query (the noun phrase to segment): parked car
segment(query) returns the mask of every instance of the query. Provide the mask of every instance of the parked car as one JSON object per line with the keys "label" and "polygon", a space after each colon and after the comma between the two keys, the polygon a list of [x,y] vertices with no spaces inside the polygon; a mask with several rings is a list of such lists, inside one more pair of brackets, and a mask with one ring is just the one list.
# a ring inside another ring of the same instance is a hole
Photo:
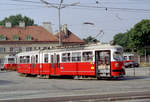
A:
{"label": "parked car", "polygon": [[131,62],[129,62],[124,64],[126,68],[139,67],[139,64],[137,62],[133,61]]}

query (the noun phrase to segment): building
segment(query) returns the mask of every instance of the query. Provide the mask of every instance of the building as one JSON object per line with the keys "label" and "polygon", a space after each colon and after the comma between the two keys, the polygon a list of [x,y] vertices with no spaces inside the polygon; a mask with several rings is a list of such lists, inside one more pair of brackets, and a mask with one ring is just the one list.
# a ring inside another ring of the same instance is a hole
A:
{"label": "building", "polygon": [[[58,38],[57,34],[55,35],[52,34],[52,31],[51,26],[49,22],[45,22],[43,23],[43,27],[41,26],[25,26],[25,24],[24,22],[20,22],[19,26],[12,27],[11,23],[9,22],[8,22],[4,25],[6,26],[0,26],[0,63],[3,63],[3,60],[6,55],[15,54],[24,51],[40,50],[45,49],[49,49],[53,47],[58,46]],[[65,27],[62,27],[61,36],[62,34],[62,42],[64,46],[69,45],[75,45],[84,44],[84,41],[77,37],[77,36],[67,29],[67,26],[63,26]]]}

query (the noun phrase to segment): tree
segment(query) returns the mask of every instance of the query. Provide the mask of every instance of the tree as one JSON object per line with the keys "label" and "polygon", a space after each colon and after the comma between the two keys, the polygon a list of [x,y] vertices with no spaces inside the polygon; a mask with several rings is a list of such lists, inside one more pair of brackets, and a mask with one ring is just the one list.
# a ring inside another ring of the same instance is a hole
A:
{"label": "tree", "polygon": [[130,43],[128,39],[129,39],[129,31],[125,33],[120,33],[115,35],[113,38],[114,44],[116,44],[122,46],[124,49],[124,51],[128,52],[132,50],[129,48],[129,43]]}
{"label": "tree", "polygon": [[139,54],[144,55],[145,51],[148,54],[150,54],[150,50],[147,48],[150,48],[150,20],[146,19],[139,22],[140,23],[135,24],[133,28],[132,28],[128,31],[124,33],[120,33],[114,36],[114,40],[113,38],[114,43],[119,45],[123,46],[125,52],[126,51],[134,51],[135,48]]}
{"label": "tree", "polygon": [[136,24],[131,30],[130,36],[129,36],[131,44],[130,42],[130,45],[133,49],[135,47],[139,49],[144,48],[148,46],[150,46],[150,20],[142,20],[142,21]]}
{"label": "tree", "polygon": [[91,36],[87,36],[89,37],[82,39],[87,43],[96,43],[100,41]]}
{"label": "tree", "polygon": [[3,25],[4,26],[6,22],[11,22],[12,24],[12,26],[16,26],[20,24],[18,23],[22,21],[25,22],[26,27],[27,26],[31,26],[34,25],[34,20],[26,16],[23,17],[21,14],[16,14],[18,15],[14,15],[7,17],[9,18],[5,17],[7,18],[4,18],[4,20],[0,21],[0,25]]}

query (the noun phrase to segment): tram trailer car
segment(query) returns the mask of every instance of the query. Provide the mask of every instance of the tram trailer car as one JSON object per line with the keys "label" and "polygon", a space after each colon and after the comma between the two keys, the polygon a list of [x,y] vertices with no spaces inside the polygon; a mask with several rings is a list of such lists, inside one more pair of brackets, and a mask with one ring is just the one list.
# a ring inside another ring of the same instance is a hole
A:
{"label": "tram trailer car", "polygon": [[135,60],[135,55],[131,53],[123,53],[124,60],[124,64],[126,68],[130,67],[128,68],[133,67],[139,67],[139,62],[138,64]]}
{"label": "tram trailer car", "polygon": [[103,77],[121,77],[126,74],[125,73],[122,51],[123,51],[121,46],[115,46],[107,44],[94,44],[96,45],[91,45],[82,47],[70,48],[56,49],[46,50],[32,51],[28,52],[24,52],[17,54],[18,69],[18,73],[33,75],[53,76],[64,76],[64,75],[76,77],[80,76],[89,77],[87,76],[96,77],[99,79]]}
{"label": "tram trailer car", "polygon": [[4,64],[4,70],[17,70],[16,56],[12,55],[8,55],[5,57]]}

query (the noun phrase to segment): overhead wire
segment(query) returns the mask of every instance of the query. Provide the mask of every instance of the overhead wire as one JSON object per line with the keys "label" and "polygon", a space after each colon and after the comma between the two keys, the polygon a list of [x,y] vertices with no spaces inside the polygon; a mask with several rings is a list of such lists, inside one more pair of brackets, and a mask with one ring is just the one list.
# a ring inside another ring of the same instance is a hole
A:
{"label": "overhead wire", "polygon": [[[103,9],[107,11],[110,10],[119,10],[123,11],[136,12],[142,12],[147,13],[148,12],[149,14],[150,10],[150,9],[143,9],[129,8],[121,8],[117,7],[119,8],[115,7],[106,7],[94,6],[79,4],[81,5],[76,5],[72,7],[71,5],[70,8],[73,9]],[[41,2],[34,1],[28,0],[12,0],[10,1],[23,2],[30,3],[41,4]],[[18,4],[21,6],[21,5],[24,6],[43,6],[41,5],[30,5],[20,4],[22,5]],[[53,5],[60,5],[57,3],[50,3]],[[71,4],[69,4],[62,4],[66,6],[69,5]],[[16,5],[14,4],[7,4],[10,5]]]}

